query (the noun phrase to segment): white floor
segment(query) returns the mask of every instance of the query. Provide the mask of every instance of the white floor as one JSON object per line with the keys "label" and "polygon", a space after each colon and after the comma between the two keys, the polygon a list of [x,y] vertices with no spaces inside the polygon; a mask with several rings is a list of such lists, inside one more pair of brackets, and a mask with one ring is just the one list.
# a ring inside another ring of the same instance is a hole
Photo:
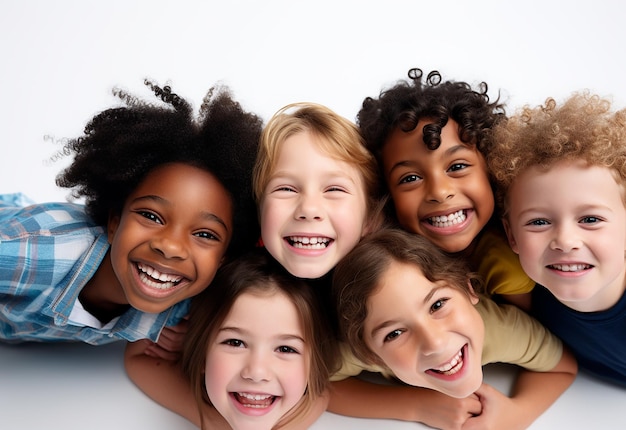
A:
{"label": "white floor", "polygon": [[[38,429],[61,430],[141,430],[194,430],[194,426],[148,399],[127,379],[122,365],[123,342],[101,347],[78,344],[45,345],[33,344],[15,346],[0,344],[0,430],[31,430]],[[605,384],[584,375],[579,375],[573,386],[532,426],[532,430],[579,429],[622,429],[626,427],[626,390]],[[363,430],[376,429],[395,430],[428,428],[418,424],[384,420],[355,419],[325,413],[312,428],[316,430],[339,429],[345,430],[356,429]],[[495,365],[486,368],[486,380],[501,390],[509,389],[515,370],[507,366]]]}

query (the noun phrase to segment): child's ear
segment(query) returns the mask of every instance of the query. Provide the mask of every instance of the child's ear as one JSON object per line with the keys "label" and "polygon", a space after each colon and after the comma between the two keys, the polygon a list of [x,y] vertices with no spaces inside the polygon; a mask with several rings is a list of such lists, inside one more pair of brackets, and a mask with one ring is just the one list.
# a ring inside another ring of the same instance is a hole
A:
{"label": "child's ear", "polygon": [[110,245],[112,242],[120,222],[120,215],[118,214],[113,214],[112,211],[109,215],[107,225],[107,226],[108,241]]}
{"label": "child's ear", "polygon": [[470,301],[473,305],[475,305],[479,302],[479,298],[474,289],[472,284],[470,280],[467,281],[468,285],[468,286]]}
{"label": "child's ear", "polygon": [[502,219],[502,223],[511,249],[517,254],[519,253],[517,243],[513,234],[512,229],[508,220],[508,218],[504,217]]}

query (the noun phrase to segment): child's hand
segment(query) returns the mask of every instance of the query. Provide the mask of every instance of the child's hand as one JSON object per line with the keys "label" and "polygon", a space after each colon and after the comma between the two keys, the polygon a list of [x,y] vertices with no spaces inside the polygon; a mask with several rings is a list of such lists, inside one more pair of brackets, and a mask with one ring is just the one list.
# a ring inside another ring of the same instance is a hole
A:
{"label": "child's hand", "polygon": [[420,407],[424,415],[419,421],[432,427],[444,430],[458,430],[465,429],[464,425],[475,416],[481,414],[482,406],[480,399],[476,394],[460,399],[451,397],[436,391],[429,390],[431,394],[426,398],[422,399]]}
{"label": "child's hand", "polygon": [[161,333],[157,342],[156,343],[148,341],[149,343],[144,352],[146,355],[171,361],[175,361],[179,359],[181,355],[184,337],[188,329],[188,323],[187,319],[183,319],[178,325],[164,328]]}
{"label": "child's hand", "polygon": [[482,414],[468,419],[461,430],[498,430],[505,429],[509,430],[524,429],[527,427],[526,419],[523,418],[525,414],[523,410],[517,410],[519,409],[514,400],[508,397],[488,384],[483,383],[476,393],[482,404]]}

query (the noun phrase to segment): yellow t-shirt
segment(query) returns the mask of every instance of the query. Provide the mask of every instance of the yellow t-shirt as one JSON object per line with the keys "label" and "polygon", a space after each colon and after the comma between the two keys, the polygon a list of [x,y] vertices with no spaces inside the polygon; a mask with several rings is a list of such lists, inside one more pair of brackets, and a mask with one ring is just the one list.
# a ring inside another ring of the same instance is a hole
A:
{"label": "yellow t-shirt", "polygon": [[[523,311],[512,305],[499,305],[485,296],[481,296],[476,308],[482,318],[485,326],[485,335],[482,356],[482,365],[495,362],[515,364],[532,371],[544,372],[553,369],[560,361],[563,349],[561,341],[544,327],[539,322]],[[362,362],[355,357],[348,346],[344,344],[341,348],[342,358],[342,368],[331,377],[331,381],[339,381],[359,374],[363,371],[379,373],[388,378],[395,377],[389,369],[375,365],[369,365]]]}
{"label": "yellow t-shirt", "polygon": [[489,295],[498,294],[502,295],[530,293],[536,284],[525,274],[520,264],[518,257],[510,247],[506,238],[497,231],[485,230],[481,236],[472,254],[469,258],[469,263],[472,269],[480,275],[485,285],[485,293]]}

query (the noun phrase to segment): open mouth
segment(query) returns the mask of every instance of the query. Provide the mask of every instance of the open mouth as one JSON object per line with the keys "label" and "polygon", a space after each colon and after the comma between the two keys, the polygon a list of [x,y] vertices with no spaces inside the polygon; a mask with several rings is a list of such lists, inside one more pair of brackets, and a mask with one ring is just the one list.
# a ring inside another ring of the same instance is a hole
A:
{"label": "open mouth", "polygon": [[136,266],[138,270],[139,277],[144,284],[150,287],[161,290],[166,290],[177,286],[184,278],[183,276],[171,274],[163,273],[152,267],[139,263]]}
{"label": "open mouth", "polygon": [[327,248],[332,241],[332,239],[325,237],[294,236],[286,237],[287,242],[292,246],[296,248],[303,249],[318,250]]}
{"label": "open mouth", "polygon": [[554,270],[565,272],[578,272],[590,269],[594,266],[586,264],[585,264],[555,264],[551,265],[548,265],[547,267]]}
{"label": "open mouth", "polygon": [[459,224],[465,221],[467,217],[466,210],[461,210],[454,212],[447,215],[437,216],[427,218],[427,222],[433,226],[438,228],[442,228],[451,227],[455,225]]}
{"label": "open mouth", "polygon": [[463,368],[464,362],[464,353],[465,347],[463,347],[453,358],[443,365],[437,368],[432,368],[427,371],[430,372],[447,376],[453,375],[459,372]]}
{"label": "open mouth", "polygon": [[249,408],[253,408],[258,409],[267,408],[273,404],[277,397],[269,394],[254,394],[242,392],[236,392],[232,394],[236,400],[243,406]]}

